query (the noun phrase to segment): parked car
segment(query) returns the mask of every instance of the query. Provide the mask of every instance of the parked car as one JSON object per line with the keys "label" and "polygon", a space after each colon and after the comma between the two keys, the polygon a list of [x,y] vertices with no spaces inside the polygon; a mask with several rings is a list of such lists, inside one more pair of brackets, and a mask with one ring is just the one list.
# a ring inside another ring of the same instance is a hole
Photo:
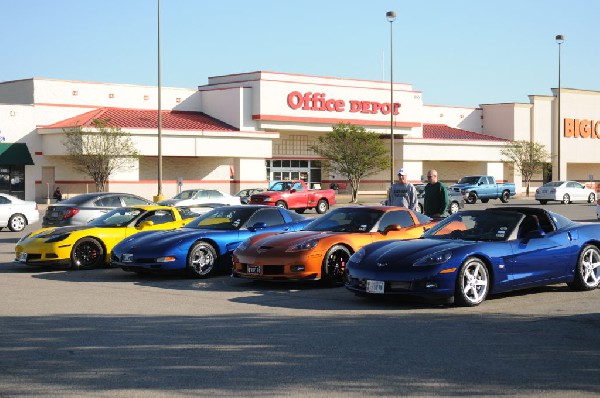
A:
{"label": "parked car", "polygon": [[157,204],[169,206],[182,206],[193,207],[199,205],[210,204],[233,205],[239,205],[241,202],[239,197],[230,195],[217,190],[205,189],[191,189],[182,191],[171,199],[161,201]]}
{"label": "parked car", "polygon": [[497,183],[493,176],[475,175],[461,178],[457,184],[451,186],[448,190],[461,193],[465,198],[466,203],[473,204],[479,199],[480,199],[482,203],[486,203],[491,199],[500,199],[502,203],[507,203],[511,197],[516,194],[515,185],[514,183]]}
{"label": "parked car", "polygon": [[30,265],[69,265],[74,269],[92,268],[108,264],[111,249],[122,239],[142,231],[161,230],[179,228],[198,215],[185,209],[181,211],[177,208],[162,206],[133,206],[117,208],[93,220],[85,226],[46,228],[28,234],[19,240],[15,248],[15,261]]}
{"label": "parked car", "polygon": [[562,216],[540,208],[528,207],[496,207],[484,210],[466,210],[448,217],[426,232],[421,238],[412,240],[376,242],[357,251],[348,262],[346,288],[359,295],[414,295],[453,300],[456,305],[477,306],[490,294],[537,286],[565,283],[574,290],[593,290],[600,284],[600,250],[598,243],[600,224],[576,223]]}
{"label": "parked car", "polygon": [[7,227],[14,232],[20,232],[29,224],[35,223],[39,221],[40,215],[38,207],[35,201],[25,201],[8,194],[0,193],[0,229]]}
{"label": "parked car", "polygon": [[233,252],[233,276],[259,280],[322,280],[326,285],[340,286],[344,283],[345,265],[352,254],[363,246],[376,241],[396,239],[409,239],[421,236],[425,230],[435,225],[431,218],[401,207],[371,206],[350,206],[337,208],[325,215],[312,221],[303,231],[280,234],[260,234],[246,240]]}
{"label": "parked car", "polygon": [[79,225],[86,225],[88,222],[117,208],[122,207],[142,205],[155,205],[155,203],[136,195],[125,193],[100,192],[77,195],[73,197],[48,206],[42,220],[42,227],[72,226]]}
{"label": "parked car", "polygon": [[279,232],[298,231],[305,227],[310,221],[299,215],[285,209],[264,206],[240,205],[236,206],[221,206],[201,216],[179,229],[171,231],[162,231],[142,232],[124,240],[112,250],[111,265],[130,272],[162,272],[185,271],[198,278],[206,278],[217,270],[231,270],[231,254],[243,240],[255,234],[263,232]]}
{"label": "parked car", "polygon": [[250,203],[250,199],[251,195],[263,192],[266,190],[262,188],[251,188],[249,189],[244,189],[235,194],[234,196],[239,197],[242,204],[246,204]]}
{"label": "parked car", "polygon": [[259,204],[271,206],[276,206],[288,209],[292,209],[299,213],[303,213],[308,209],[316,209],[317,213],[324,214],[328,210],[330,206],[336,204],[335,190],[331,189],[309,189],[304,180],[291,180],[287,181],[278,181],[273,183],[267,191],[257,194],[251,195],[250,204]]}
{"label": "parked car", "polygon": [[592,204],[596,199],[595,191],[576,181],[551,181],[536,189],[535,198],[537,200],[542,204],[546,204],[550,201],[559,201],[564,204],[568,204],[574,201],[585,201]]}
{"label": "parked car", "polygon": [[[447,210],[448,214],[453,214],[457,212],[465,206],[465,200],[463,195],[458,191],[448,189],[448,196],[449,202]],[[423,213],[424,205],[424,194],[425,184],[414,184],[416,189],[418,193],[418,197],[417,210],[419,213]]]}

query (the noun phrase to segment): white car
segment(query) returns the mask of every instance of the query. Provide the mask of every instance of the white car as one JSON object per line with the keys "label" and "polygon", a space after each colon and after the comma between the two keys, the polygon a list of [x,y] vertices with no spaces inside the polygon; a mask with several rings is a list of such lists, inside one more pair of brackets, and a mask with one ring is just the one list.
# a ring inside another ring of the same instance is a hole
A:
{"label": "white car", "polygon": [[193,207],[199,205],[211,204],[234,205],[241,205],[240,197],[230,195],[217,190],[199,189],[191,189],[189,190],[185,190],[170,199],[159,202],[160,205]]}
{"label": "white car", "polygon": [[7,227],[14,232],[21,232],[28,224],[32,224],[38,222],[40,218],[39,210],[36,202],[32,201],[25,201],[8,194],[0,193],[0,229]]}
{"label": "white car", "polygon": [[574,181],[553,181],[545,184],[537,189],[536,188],[535,198],[541,204],[545,204],[549,201],[559,201],[566,204],[576,201],[584,201],[592,204],[596,199],[595,191],[586,187],[581,183]]}

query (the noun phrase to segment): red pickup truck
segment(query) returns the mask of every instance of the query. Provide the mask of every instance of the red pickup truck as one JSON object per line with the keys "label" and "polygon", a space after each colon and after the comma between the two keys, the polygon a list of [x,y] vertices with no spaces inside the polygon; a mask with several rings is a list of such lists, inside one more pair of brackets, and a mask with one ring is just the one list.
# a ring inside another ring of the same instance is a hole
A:
{"label": "red pickup truck", "polygon": [[317,213],[324,214],[329,209],[330,205],[336,204],[335,191],[331,189],[317,190],[309,190],[304,180],[290,180],[288,181],[278,181],[272,184],[268,190],[251,196],[250,200],[250,204],[260,204],[285,208],[292,209],[301,214],[307,209],[316,209]]}

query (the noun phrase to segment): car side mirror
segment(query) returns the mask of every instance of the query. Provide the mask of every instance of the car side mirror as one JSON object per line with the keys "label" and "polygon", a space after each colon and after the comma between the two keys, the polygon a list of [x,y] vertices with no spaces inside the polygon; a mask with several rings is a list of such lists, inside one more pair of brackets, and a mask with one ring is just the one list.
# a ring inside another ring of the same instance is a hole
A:
{"label": "car side mirror", "polygon": [[545,236],[545,232],[538,230],[533,230],[528,232],[527,232],[523,239],[525,241],[527,241],[531,239],[537,239],[541,238]]}
{"label": "car side mirror", "polygon": [[399,231],[402,229],[399,225],[395,224],[390,224],[392,225],[388,225],[382,232],[383,235],[387,235],[389,232],[394,231]]}
{"label": "car side mirror", "polygon": [[293,188],[291,190],[290,188],[290,193],[295,193],[297,190]]}
{"label": "car side mirror", "polygon": [[268,225],[264,222],[258,222],[256,223],[250,227],[248,227],[248,230],[252,232],[254,232],[260,229],[265,229],[267,226]]}
{"label": "car side mirror", "polygon": [[154,224],[154,222],[149,220],[145,221],[143,221],[139,226],[138,228],[140,229],[149,228],[147,227],[152,227]]}

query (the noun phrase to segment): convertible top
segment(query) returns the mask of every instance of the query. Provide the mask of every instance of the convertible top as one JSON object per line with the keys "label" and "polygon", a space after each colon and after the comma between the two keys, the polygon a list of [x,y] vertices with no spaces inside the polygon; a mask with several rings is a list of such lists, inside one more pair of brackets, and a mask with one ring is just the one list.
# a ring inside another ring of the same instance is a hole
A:
{"label": "convertible top", "polygon": [[555,231],[557,229],[554,223],[550,214],[547,210],[541,208],[529,207],[505,207],[503,206],[501,207],[488,208],[484,211],[508,211],[520,213],[526,215],[533,215],[537,217],[540,225],[543,231],[547,233]]}

